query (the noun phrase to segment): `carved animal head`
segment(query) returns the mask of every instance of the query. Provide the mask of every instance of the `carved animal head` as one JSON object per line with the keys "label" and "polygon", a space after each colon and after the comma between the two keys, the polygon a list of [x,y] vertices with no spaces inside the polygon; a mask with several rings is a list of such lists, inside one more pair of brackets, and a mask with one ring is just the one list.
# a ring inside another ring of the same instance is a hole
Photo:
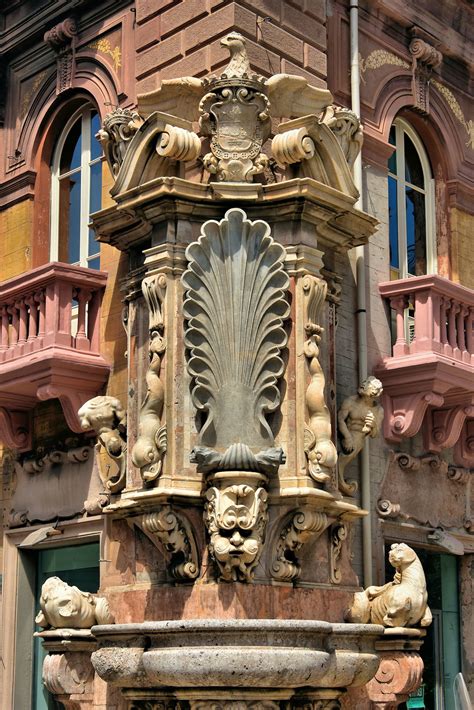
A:
{"label": "carved animal head", "polygon": [[239,33],[235,32],[228,33],[228,35],[221,39],[220,44],[223,47],[227,47],[229,50],[232,56],[236,53],[245,49],[245,40],[243,36]]}
{"label": "carved animal head", "polygon": [[401,571],[413,563],[418,557],[413,549],[404,543],[393,543],[389,553],[389,562],[397,570]]}
{"label": "carved animal head", "polygon": [[126,425],[126,413],[120,401],[116,398],[108,396],[98,396],[89,400],[79,409],[78,414],[82,429],[87,430],[92,429],[99,435],[107,431],[120,428],[124,429]]}
{"label": "carved animal head", "polygon": [[58,628],[89,628],[96,622],[94,598],[91,594],[80,591],[77,587],[68,585],[58,577],[50,577],[43,583],[40,600],[41,611],[37,616],[35,620],[40,626]]}
{"label": "carved animal head", "polygon": [[380,380],[373,376],[369,376],[367,379],[362,382],[359,388],[358,393],[363,396],[371,397],[375,398],[380,397],[383,391],[383,386]]}

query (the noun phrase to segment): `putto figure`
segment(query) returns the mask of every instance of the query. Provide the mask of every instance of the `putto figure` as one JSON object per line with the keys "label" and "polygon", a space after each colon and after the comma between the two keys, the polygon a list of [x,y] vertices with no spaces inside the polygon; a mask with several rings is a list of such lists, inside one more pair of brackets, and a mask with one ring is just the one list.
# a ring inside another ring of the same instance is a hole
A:
{"label": "putto figure", "polygon": [[432,621],[431,611],[427,604],[427,595],[425,575],[420,561],[414,550],[404,543],[396,543],[391,545],[389,556],[389,561],[396,571],[393,581],[381,586],[371,586],[362,592],[356,593],[351,607],[346,613],[346,621],[357,623],[372,623],[381,624],[386,627],[411,627],[419,625],[423,627],[429,626]]}
{"label": "putto figure", "polygon": [[76,587],[69,585],[57,577],[50,577],[43,583],[40,600],[41,609],[34,621],[40,626],[46,629],[55,628],[87,629],[96,624],[111,624],[115,621],[105,598],[97,597],[87,592],[83,592]]}
{"label": "putto figure", "polygon": [[353,496],[357,488],[357,483],[353,481],[349,482],[345,480],[344,475],[345,468],[361,451],[367,436],[374,438],[379,434],[383,420],[383,408],[378,402],[383,390],[382,383],[376,377],[370,376],[359,387],[357,395],[350,396],[343,401],[338,413],[338,427],[341,438],[342,452],[338,458],[338,467],[339,487],[342,493]]}

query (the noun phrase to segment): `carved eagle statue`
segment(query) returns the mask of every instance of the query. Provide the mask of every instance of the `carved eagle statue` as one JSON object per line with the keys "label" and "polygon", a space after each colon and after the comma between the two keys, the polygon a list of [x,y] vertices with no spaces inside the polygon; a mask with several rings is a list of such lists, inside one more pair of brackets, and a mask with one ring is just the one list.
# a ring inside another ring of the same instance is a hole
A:
{"label": "carved eagle statue", "polygon": [[[212,82],[221,79],[240,79],[252,76],[249,60],[247,55],[245,38],[237,32],[231,32],[220,41],[221,46],[228,48],[231,56],[229,63],[220,76],[205,80],[194,77],[184,77],[162,81],[161,86],[155,91],[138,96],[138,112],[145,118],[155,111],[167,113],[192,122],[199,119],[199,103],[205,93],[212,89]],[[261,79],[263,91],[267,94],[271,104],[271,112],[274,117],[284,117],[289,119],[318,113],[332,102],[333,98],[329,91],[311,86],[305,78],[287,74],[277,74],[267,79]]]}

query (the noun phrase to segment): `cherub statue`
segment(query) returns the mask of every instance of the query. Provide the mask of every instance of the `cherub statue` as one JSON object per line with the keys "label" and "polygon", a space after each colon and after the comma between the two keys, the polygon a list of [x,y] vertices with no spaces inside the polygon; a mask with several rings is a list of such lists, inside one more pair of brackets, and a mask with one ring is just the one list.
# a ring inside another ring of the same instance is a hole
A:
{"label": "cherub statue", "polygon": [[343,401],[338,413],[338,426],[341,439],[342,451],[339,455],[338,462],[339,489],[346,495],[354,495],[357,488],[356,482],[346,482],[344,476],[345,468],[359,453],[362,449],[367,436],[374,438],[379,434],[383,419],[383,409],[377,400],[381,395],[383,390],[382,383],[376,377],[370,376],[359,387],[357,395],[350,396]]}
{"label": "cherub statue", "polygon": [[97,597],[87,592],[83,592],[76,587],[68,585],[58,577],[50,577],[44,583],[41,590],[40,605],[41,609],[34,621],[43,628],[64,628],[87,629],[96,624],[111,624],[115,621],[105,598]]}
{"label": "cherub statue", "polygon": [[393,581],[381,586],[372,586],[361,592],[355,594],[351,608],[345,614],[346,621],[357,623],[373,623],[380,624],[386,627],[411,627],[419,625],[423,627],[429,626],[432,621],[432,615],[427,603],[427,595],[425,575],[420,561],[414,550],[404,543],[396,543],[391,545],[389,556],[390,563],[396,570]]}
{"label": "cherub statue", "polygon": [[[82,429],[86,430],[93,429],[97,435],[98,439],[97,449],[99,456],[99,466],[101,477],[107,490],[111,492],[118,492],[125,486],[125,462],[126,440],[126,412],[121,403],[117,398],[110,396],[98,396],[89,400],[79,409],[78,414]],[[110,463],[105,472],[100,463],[100,451],[102,447],[111,458],[115,460],[118,467],[117,475],[109,475]]]}

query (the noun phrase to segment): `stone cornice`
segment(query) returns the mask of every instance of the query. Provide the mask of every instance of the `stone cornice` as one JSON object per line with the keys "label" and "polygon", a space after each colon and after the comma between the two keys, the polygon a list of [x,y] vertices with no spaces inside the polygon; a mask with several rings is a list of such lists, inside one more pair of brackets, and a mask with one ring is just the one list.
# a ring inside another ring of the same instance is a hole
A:
{"label": "stone cornice", "polygon": [[25,199],[33,199],[34,195],[34,187],[36,179],[36,172],[32,170],[27,170],[7,180],[3,181],[0,185],[0,211],[16,203]]}

